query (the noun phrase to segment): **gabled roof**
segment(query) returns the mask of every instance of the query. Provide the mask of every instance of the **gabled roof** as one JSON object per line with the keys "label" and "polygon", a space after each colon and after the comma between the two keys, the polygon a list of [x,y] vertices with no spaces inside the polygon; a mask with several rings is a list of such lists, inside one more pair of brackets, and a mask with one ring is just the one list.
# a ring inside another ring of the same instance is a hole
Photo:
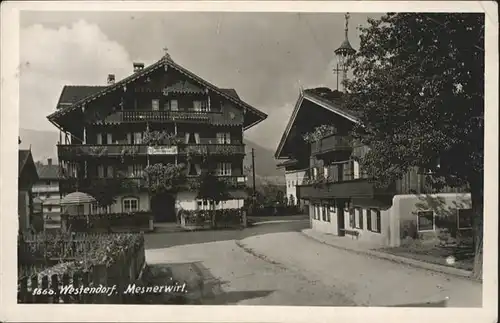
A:
{"label": "gabled roof", "polygon": [[21,178],[29,178],[29,181],[33,182],[37,180],[38,180],[38,173],[37,175],[35,164],[32,155],[31,150],[19,150],[18,157],[18,177]]}
{"label": "gabled roof", "polygon": [[[249,125],[244,129],[247,129],[264,120],[267,118],[267,114],[251,106],[239,98],[239,97],[233,89],[223,90],[208,82],[176,63],[167,55],[158,61],[127,77],[111,85],[106,86],[93,90],[86,86],[74,91],[79,94],[89,90],[89,94],[81,98],[77,99],[78,95],[75,95],[74,102],[65,103],[62,107],[47,117],[51,122],[55,123],[58,118],[102,96],[124,87],[142,77],[150,74],[159,68],[172,68],[204,87],[227,99],[243,109],[247,112],[253,113],[257,117],[257,121]],[[72,101],[72,96],[68,94],[64,97],[67,97]]]}
{"label": "gabled roof", "polygon": [[58,108],[62,105],[71,105],[77,102],[86,97],[97,93],[101,91],[108,86],[93,86],[83,85],[85,86],[79,85],[65,85],[61,93],[58,103]]}
{"label": "gabled roof", "polygon": [[295,122],[296,118],[304,100],[307,100],[323,108],[347,119],[355,123],[359,123],[360,122],[355,112],[340,107],[342,93],[338,91],[333,91],[328,88],[322,87],[316,88],[302,90],[296,103],[294,109],[277,148],[275,154],[275,158],[278,160],[292,127]]}
{"label": "gabled roof", "polygon": [[57,165],[48,165],[38,164],[37,162],[36,167],[39,179],[42,180],[58,179],[59,177],[59,166]]}
{"label": "gabled roof", "polygon": [[28,162],[30,157],[31,157],[31,151],[29,150],[19,150],[18,167],[18,175],[20,176],[23,171],[25,166]]}
{"label": "gabled roof", "polygon": [[298,160],[294,159],[290,159],[285,161],[284,161],[278,164],[277,165],[278,168],[280,168],[288,166],[294,165],[298,163]]}

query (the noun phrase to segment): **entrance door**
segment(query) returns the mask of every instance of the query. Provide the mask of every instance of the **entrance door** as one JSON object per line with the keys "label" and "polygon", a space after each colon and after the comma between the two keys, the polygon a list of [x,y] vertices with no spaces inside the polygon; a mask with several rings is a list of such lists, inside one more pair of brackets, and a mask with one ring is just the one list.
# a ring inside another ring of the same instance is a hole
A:
{"label": "entrance door", "polygon": [[337,213],[338,214],[337,219],[338,236],[344,236],[345,234],[345,230],[344,232],[345,227],[345,223],[344,204],[342,203],[336,203],[338,208]]}
{"label": "entrance door", "polygon": [[175,198],[170,194],[164,193],[155,196],[151,198],[151,208],[154,218],[154,222],[176,222],[175,205]]}

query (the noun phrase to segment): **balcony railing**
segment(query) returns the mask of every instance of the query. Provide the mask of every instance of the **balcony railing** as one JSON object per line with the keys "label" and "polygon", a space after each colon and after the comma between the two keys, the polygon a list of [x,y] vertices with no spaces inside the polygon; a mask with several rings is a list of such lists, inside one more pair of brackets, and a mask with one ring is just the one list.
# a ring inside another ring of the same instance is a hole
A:
{"label": "balcony railing", "polygon": [[374,198],[375,196],[386,195],[392,195],[396,193],[393,187],[383,188],[377,188],[375,184],[366,179],[360,179],[356,180],[339,182],[326,182],[320,185],[304,185],[298,186],[298,193],[302,199],[320,199],[343,198],[361,197],[366,198]]}
{"label": "balcony railing", "polygon": [[[101,183],[104,184],[115,179],[111,177],[107,178],[94,178],[85,178],[78,180],[75,178],[65,178],[60,180],[61,192],[66,193],[78,190],[84,191],[94,185]],[[217,176],[220,180],[225,182],[229,188],[244,188],[247,184],[247,176],[237,175],[239,176]],[[142,189],[147,189],[147,182],[145,178],[137,177],[126,178],[129,186],[135,186]],[[196,189],[200,183],[200,176],[187,176],[185,181],[186,189]]]}
{"label": "balcony railing", "polygon": [[[105,184],[115,179],[116,178],[110,177],[99,178],[95,177],[89,177],[78,179],[72,177],[60,179],[60,191],[64,193],[72,192],[77,190],[84,191],[92,186],[101,184]],[[126,179],[129,185],[130,186],[134,186],[138,188],[146,188],[147,184],[145,179],[143,178],[130,177]]]}
{"label": "balcony railing", "polygon": [[[247,177],[242,175],[234,176],[223,176],[221,175],[216,177],[221,181],[225,182],[229,187],[230,188],[242,188],[246,187],[247,183]],[[188,186],[195,189],[199,186],[200,182],[200,176],[188,176],[186,182]]]}
{"label": "balcony railing", "polygon": [[147,146],[145,145],[114,144],[104,145],[90,145],[84,144],[82,145],[58,145],[58,152],[59,158],[64,160],[87,156],[96,157],[108,156],[111,157],[115,156],[132,155],[147,155]]}
{"label": "balcony railing", "polygon": [[33,193],[48,192],[46,193],[53,192],[59,192],[59,185],[35,185],[32,187],[32,191]]}
{"label": "balcony railing", "polygon": [[181,148],[180,153],[188,154],[201,155],[207,154],[222,155],[232,155],[245,154],[245,144],[188,144]]}
{"label": "balcony railing", "polygon": [[348,151],[352,150],[352,139],[347,136],[343,136],[333,135],[335,136],[330,136],[319,140],[315,142],[311,143],[311,154],[314,155],[323,154],[328,152],[341,151]]}
{"label": "balcony railing", "polygon": [[163,111],[141,110],[134,110],[130,111],[118,111],[105,118],[105,122],[117,122],[121,123],[138,122],[146,121],[149,122],[159,122],[180,120],[209,122],[213,116],[222,114],[219,112],[195,111]]}
{"label": "balcony railing", "polygon": [[82,145],[58,145],[58,155],[61,160],[71,160],[86,157],[115,157],[128,156],[167,155],[188,154],[201,155],[205,154],[222,155],[245,155],[245,148],[244,144],[191,144],[169,145],[154,146],[142,145],[116,144],[106,145],[90,145],[84,144]]}

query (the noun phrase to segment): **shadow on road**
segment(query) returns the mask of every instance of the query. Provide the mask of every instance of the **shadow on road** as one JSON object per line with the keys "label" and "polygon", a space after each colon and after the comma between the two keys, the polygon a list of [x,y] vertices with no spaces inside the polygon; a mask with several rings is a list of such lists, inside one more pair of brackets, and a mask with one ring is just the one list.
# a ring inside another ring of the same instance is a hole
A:
{"label": "shadow on road", "polygon": [[[168,232],[150,233],[145,235],[145,239],[146,249],[153,249],[173,247],[181,245],[196,244],[220,241],[235,240],[240,240],[248,237],[262,234],[284,232],[289,232],[293,231],[298,232],[309,227],[308,219],[303,221],[299,221],[280,223],[273,223],[263,224],[239,230],[224,230],[204,231],[182,232]],[[272,217],[273,221],[277,218],[282,219],[279,217]]]}
{"label": "shadow on road", "polygon": [[229,283],[213,276],[211,272],[200,262],[191,262],[189,263],[157,264],[149,264],[144,279],[143,286],[152,286],[185,285],[184,291],[175,293],[160,293],[143,295],[138,303],[146,304],[199,305],[219,305],[236,304],[242,300],[264,297],[275,291],[271,290],[224,291],[222,286]]}

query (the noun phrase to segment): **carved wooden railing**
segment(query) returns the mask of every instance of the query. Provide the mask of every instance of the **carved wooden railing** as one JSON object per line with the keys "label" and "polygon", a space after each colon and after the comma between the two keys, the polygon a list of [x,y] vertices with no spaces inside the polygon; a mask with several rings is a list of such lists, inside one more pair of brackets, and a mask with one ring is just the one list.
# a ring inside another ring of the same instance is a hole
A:
{"label": "carved wooden railing", "polygon": [[347,151],[352,150],[352,138],[346,136],[342,136],[335,135],[326,137],[315,142],[311,143],[311,154],[313,155],[320,154],[328,152],[337,151]]}
{"label": "carved wooden railing", "polygon": [[157,122],[179,120],[188,120],[209,122],[213,116],[221,115],[221,112],[193,111],[164,111],[142,110],[134,110],[130,111],[118,111],[105,118],[105,122],[140,122],[142,121]]}

